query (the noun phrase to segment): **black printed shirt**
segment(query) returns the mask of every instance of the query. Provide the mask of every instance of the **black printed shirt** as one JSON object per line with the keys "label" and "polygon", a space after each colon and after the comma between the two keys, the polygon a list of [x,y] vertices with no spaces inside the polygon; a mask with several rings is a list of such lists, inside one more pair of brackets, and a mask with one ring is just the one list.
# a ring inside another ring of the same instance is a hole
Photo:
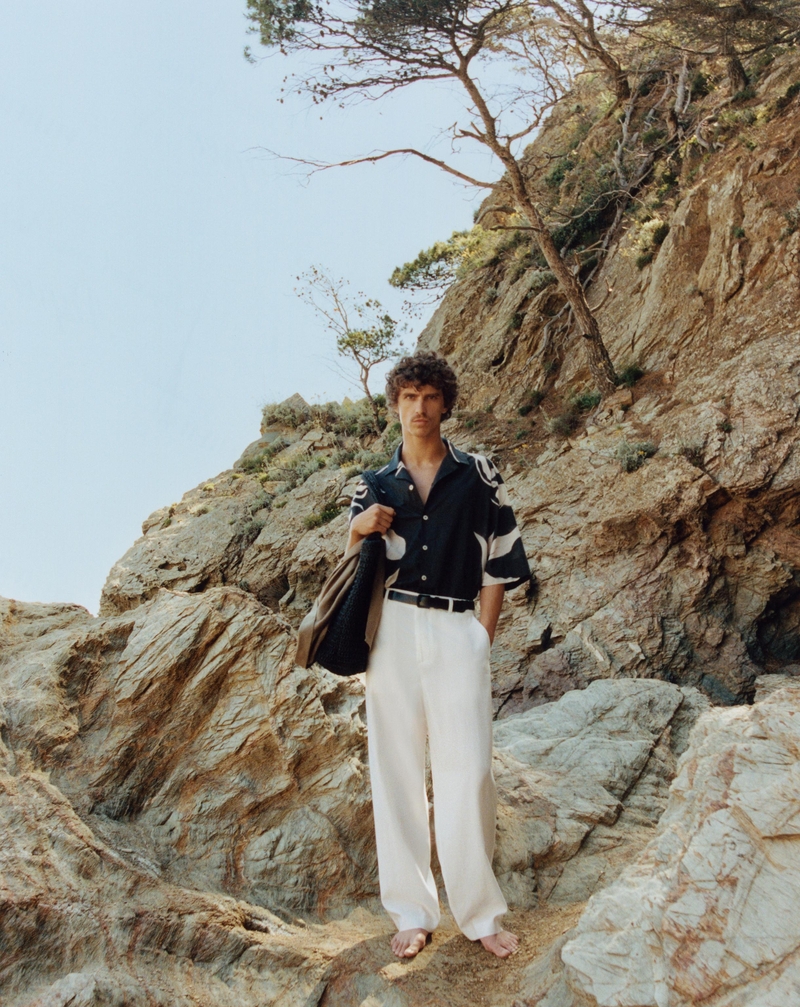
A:
{"label": "black printed shirt", "polygon": [[382,496],[377,501],[364,481],[359,482],[350,507],[350,520],[376,502],[394,508],[395,514],[390,530],[384,537],[386,548],[386,587],[446,597],[474,599],[482,586],[500,584],[509,589],[529,580],[530,571],[506,488],[495,466],[484,456],[462,452],[444,439],[447,450],[424,504],[401,457],[402,443],[388,464],[375,472]]}

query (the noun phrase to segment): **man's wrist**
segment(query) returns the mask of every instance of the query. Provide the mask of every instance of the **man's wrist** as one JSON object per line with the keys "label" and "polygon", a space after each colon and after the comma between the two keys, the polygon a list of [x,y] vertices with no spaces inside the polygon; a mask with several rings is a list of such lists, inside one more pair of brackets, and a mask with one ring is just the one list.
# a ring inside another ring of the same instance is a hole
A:
{"label": "man's wrist", "polygon": [[349,532],[347,548],[352,548],[356,544],[364,539],[366,536],[363,535],[351,528]]}

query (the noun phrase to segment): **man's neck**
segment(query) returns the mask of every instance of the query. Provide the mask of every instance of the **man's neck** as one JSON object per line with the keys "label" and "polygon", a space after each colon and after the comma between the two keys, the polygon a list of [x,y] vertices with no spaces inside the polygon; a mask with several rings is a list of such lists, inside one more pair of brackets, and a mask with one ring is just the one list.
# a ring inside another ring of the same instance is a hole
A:
{"label": "man's neck", "polygon": [[401,453],[403,462],[407,467],[412,468],[424,467],[439,464],[447,453],[447,448],[438,430],[434,435],[424,438],[417,436],[404,436]]}

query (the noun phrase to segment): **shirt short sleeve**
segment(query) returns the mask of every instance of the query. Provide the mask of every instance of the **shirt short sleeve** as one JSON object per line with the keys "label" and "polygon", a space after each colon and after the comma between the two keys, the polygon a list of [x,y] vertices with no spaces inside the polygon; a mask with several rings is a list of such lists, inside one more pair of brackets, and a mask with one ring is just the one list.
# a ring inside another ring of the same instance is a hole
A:
{"label": "shirt short sleeve", "polygon": [[520,532],[510,503],[507,489],[497,469],[488,459],[481,458],[481,474],[489,489],[490,505],[488,509],[487,522],[483,537],[486,543],[486,557],[483,569],[481,586],[503,584],[506,590],[513,588],[529,580],[531,576],[530,568],[525,554]]}
{"label": "shirt short sleeve", "polygon": [[360,480],[354,493],[350,504],[348,520],[350,524],[354,517],[366,510],[373,504],[378,502],[364,479]]}

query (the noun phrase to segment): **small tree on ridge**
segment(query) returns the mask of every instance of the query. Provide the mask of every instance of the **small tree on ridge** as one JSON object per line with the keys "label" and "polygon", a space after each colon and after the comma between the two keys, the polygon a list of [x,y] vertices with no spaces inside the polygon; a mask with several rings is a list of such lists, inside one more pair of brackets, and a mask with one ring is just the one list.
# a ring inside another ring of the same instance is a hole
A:
{"label": "small tree on ridge", "polygon": [[360,293],[358,301],[353,302],[346,293],[347,281],[334,279],[319,267],[312,267],[298,278],[302,285],[297,292],[302,301],[313,308],[334,334],[338,354],[355,362],[359,370],[359,381],[372,410],[375,432],[381,433],[380,411],[369,389],[369,377],[373,368],[394,358],[402,348],[399,338],[398,324],[389,314],[384,312],[381,303]]}

